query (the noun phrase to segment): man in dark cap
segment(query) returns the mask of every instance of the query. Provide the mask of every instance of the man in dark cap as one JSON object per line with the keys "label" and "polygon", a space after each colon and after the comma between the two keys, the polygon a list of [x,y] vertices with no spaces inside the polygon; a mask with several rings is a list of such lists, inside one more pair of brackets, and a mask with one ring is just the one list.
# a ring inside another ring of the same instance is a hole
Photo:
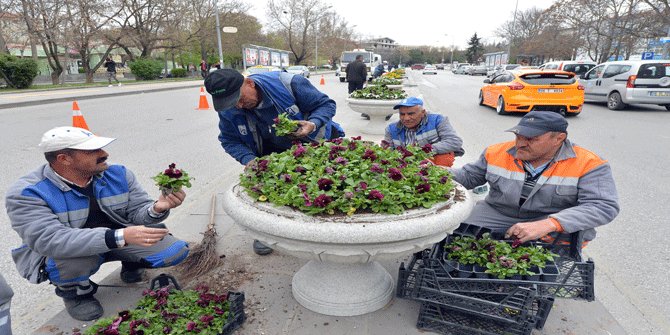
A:
{"label": "man in dark cap", "polygon": [[491,190],[484,200],[478,202],[470,216],[463,222],[492,228],[494,232],[504,232],[506,237],[519,239],[523,242],[538,239],[550,242],[557,238],[565,241],[569,233],[584,231],[584,238],[588,241],[596,237],[595,227],[609,223],[617,216],[619,209],[617,192],[609,164],[595,154],[567,140],[567,120],[556,112],[534,111],[525,115],[516,126],[506,130],[515,134],[517,140],[489,146],[476,162],[468,164],[461,168],[452,170],[454,179],[469,189],[488,183]]}
{"label": "man in dark cap", "polygon": [[[332,120],[336,110],[336,103],[325,94],[321,92],[304,77],[285,72],[269,72],[255,74],[245,78],[238,71],[231,69],[222,69],[210,73],[205,80],[205,87],[212,96],[213,104],[219,116],[220,142],[225,151],[243,165],[247,165],[256,158],[276,152],[282,152],[291,148],[295,139],[311,142],[344,136],[344,132],[340,126]],[[298,123],[298,129],[289,136],[277,136],[272,126],[276,118],[283,113]],[[255,240],[253,250],[258,254],[268,254],[273,251]]]}

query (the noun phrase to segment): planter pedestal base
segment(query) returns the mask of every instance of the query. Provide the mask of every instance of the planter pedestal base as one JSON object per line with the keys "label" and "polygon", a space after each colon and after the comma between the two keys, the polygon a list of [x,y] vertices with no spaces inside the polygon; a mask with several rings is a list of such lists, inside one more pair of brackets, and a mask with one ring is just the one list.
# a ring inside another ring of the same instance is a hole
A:
{"label": "planter pedestal base", "polygon": [[383,308],[392,298],[394,291],[394,283],[390,274],[377,262],[346,264],[341,263],[321,262],[312,260],[303,266],[294,276],[292,282],[293,297],[304,307],[318,313],[333,316],[352,316],[366,314]]}
{"label": "planter pedestal base", "polygon": [[370,119],[368,122],[360,131],[365,134],[372,135],[384,135],[386,126],[386,115],[380,116],[369,114]]}

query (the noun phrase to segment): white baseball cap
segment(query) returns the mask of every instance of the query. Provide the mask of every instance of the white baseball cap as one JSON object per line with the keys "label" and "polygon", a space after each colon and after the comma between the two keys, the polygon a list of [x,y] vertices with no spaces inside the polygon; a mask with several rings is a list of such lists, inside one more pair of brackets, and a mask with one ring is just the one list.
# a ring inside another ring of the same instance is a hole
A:
{"label": "white baseball cap", "polygon": [[90,150],[96,150],[106,146],[117,138],[100,137],[95,135],[86,129],[74,127],[64,126],[54,128],[43,134],[39,147],[44,153],[57,151],[65,149]]}

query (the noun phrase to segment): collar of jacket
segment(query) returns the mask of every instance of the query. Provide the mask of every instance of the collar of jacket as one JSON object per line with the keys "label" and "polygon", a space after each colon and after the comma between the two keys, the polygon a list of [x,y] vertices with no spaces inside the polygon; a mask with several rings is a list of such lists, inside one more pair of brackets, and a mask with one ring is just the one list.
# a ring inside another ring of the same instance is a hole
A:
{"label": "collar of jacket", "polygon": [[[576,157],[576,155],[573,148],[573,144],[566,138],[564,141],[552,160],[552,161],[556,162]],[[516,153],[516,146],[512,146],[511,148],[507,150],[507,153],[514,157]],[[515,162],[518,160],[514,158]]]}
{"label": "collar of jacket", "polygon": [[[44,173],[47,179],[48,179],[62,191],[65,192],[72,190],[70,186],[58,176],[49,163],[45,164]],[[104,171],[94,176],[95,179],[99,179],[103,177]]]}

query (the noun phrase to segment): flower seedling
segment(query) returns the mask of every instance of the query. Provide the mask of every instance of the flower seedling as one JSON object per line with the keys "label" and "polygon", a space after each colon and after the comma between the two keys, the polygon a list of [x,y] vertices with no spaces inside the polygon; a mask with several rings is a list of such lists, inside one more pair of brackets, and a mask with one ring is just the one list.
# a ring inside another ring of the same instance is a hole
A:
{"label": "flower seedling", "polygon": [[278,117],[274,119],[274,123],[272,127],[275,128],[276,134],[278,136],[285,136],[290,134],[294,132],[298,129],[298,122],[294,120],[290,119],[286,113],[280,113]]}
{"label": "flower seedling", "polygon": [[191,188],[191,178],[185,170],[181,169],[177,169],[175,163],[171,163],[167,169],[153,177],[152,178],[163,194],[167,195],[172,192],[179,192],[183,187]]}

